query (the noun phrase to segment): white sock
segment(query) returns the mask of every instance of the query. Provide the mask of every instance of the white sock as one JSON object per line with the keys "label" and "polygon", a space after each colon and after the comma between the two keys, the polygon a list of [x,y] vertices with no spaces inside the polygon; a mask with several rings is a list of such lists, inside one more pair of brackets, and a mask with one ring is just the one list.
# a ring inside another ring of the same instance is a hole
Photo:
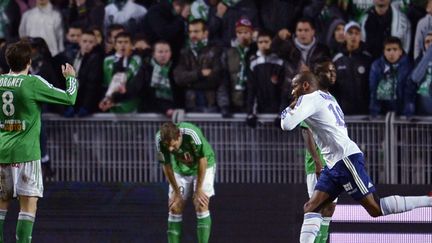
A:
{"label": "white sock", "polygon": [[380,205],[383,215],[395,214],[404,212],[409,211],[416,208],[423,207],[432,207],[432,197],[424,196],[413,196],[405,197],[394,195],[396,196],[391,196],[383,198],[380,199]]}
{"label": "white sock", "polygon": [[322,220],[323,220],[320,213],[307,213],[304,215],[304,219],[303,224],[301,230],[300,239],[300,243],[312,243],[316,240],[315,239],[318,234]]}
{"label": "white sock", "polygon": [[322,217],[323,221],[322,219],[321,225],[329,226],[328,225],[330,224],[332,217]]}

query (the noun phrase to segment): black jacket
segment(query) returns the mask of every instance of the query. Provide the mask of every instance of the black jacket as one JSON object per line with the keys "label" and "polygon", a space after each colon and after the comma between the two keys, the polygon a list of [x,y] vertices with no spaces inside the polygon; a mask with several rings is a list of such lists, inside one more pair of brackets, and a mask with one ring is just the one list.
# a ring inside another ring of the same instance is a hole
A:
{"label": "black jacket", "polygon": [[341,52],[336,54],[333,59],[337,72],[337,80],[331,92],[336,98],[345,114],[349,115],[368,114],[369,112],[368,108],[369,102],[369,73],[371,64],[373,60],[371,54],[365,50],[363,43],[358,49],[350,53],[349,54],[345,46]]}

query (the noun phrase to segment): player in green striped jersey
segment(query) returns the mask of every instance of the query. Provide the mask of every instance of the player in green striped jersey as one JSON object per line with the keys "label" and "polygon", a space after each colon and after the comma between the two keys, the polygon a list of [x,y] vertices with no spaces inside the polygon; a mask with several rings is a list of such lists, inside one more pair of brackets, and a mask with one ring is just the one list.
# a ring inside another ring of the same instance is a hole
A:
{"label": "player in green striped jersey", "polygon": [[179,243],[181,239],[182,214],[184,207],[184,203],[193,190],[193,200],[197,215],[197,234],[199,243],[207,243],[209,239],[211,227],[211,219],[209,209],[209,205],[210,197],[214,195],[214,179],[216,166],[215,159],[215,153],[200,129],[192,123],[182,122],[177,125],[171,122],[167,122],[162,125],[160,130],[156,135],[156,144],[158,161],[163,164],[163,171],[170,185],[169,194],[168,241],[170,243]]}
{"label": "player in green striped jersey", "polygon": [[20,209],[16,230],[16,236],[17,242],[31,242],[32,232],[37,206],[38,198],[43,196],[43,189],[41,167],[40,137],[41,121],[41,102],[68,105],[74,105],[77,95],[77,81],[75,77],[75,72],[72,66],[68,64],[62,66],[63,74],[66,79],[66,91],[58,89],[39,76],[28,74],[31,63],[31,47],[27,42],[21,41],[8,46],[6,53],[6,59],[10,68],[10,72],[0,76],[0,180],[0,242],[3,242],[3,226],[9,203],[15,197],[19,197]]}
{"label": "player in green striped jersey", "polygon": [[[302,135],[306,145],[305,158],[305,165],[307,188],[309,197],[312,197],[317,180],[321,171],[325,165],[325,160],[324,160],[320,150],[316,145],[311,131],[304,121],[300,125],[302,131]],[[314,74],[318,76],[321,90],[328,92],[328,90],[336,81],[336,69],[334,65],[331,61],[325,61],[316,65],[314,69]],[[328,238],[330,221],[335,209],[337,198],[333,203],[329,204],[321,209],[323,220],[321,224],[319,233],[315,239],[315,243],[326,243]]]}

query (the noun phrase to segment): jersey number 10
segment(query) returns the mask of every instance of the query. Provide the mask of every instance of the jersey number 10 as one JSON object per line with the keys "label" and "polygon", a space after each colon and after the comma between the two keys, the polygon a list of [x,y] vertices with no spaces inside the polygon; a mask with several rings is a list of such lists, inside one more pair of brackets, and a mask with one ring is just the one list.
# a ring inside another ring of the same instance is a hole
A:
{"label": "jersey number 10", "polygon": [[345,128],[344,115],[341,109],[338,105],[334,106],[332,105],[334,104],[329,104],[328,108],[334,115],[336,119],[336,122],[338,126],[344,126]]}
{"label": "jersey number 10", "polygon": [[2,100],[3,104],[2,108],[3,112],[6,116],[11,116],[14,114],[15,110],[13,103],[14,97],[12,92],[11,91],[7,91],[2,94]]}

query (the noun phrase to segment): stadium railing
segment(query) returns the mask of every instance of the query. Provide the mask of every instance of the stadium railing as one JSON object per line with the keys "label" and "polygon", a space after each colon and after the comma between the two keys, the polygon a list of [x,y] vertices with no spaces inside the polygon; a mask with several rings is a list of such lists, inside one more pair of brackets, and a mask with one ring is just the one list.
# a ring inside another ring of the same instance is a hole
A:
{"label": "stadium railing", "polygon": [[[160,167],[155,158],[155,144],[154,137],[159,127],[167,118],[158,114],[98,114],[85,118],[65,118],[52,114],[45,114],[43,118],[48,139],[48,151],[57,173],[53,180],[58,181],[107,182],[161,182],[165,180]],[[224,119],[218,114],[186,113],[182,119],[199,125],[216,152],[217,162],[217,172],[216,181],[224,183],[301,183],[305,182],[304,167],[304,145],[299,128],[291,132],[284,132],[274,124],[275,115],[261,115],[256,130],[245,125],[245,114],[236,114],[232,119]],[[364,152],[367,160],[366,166],[373,180],[378,183],[389,183],[422,184],[431,183],[431,172],[432,120],[421,118],[411,121],[400,119],[390,113],[386,116],[371,120],[366,116],[345,116],[350,136]]]}

